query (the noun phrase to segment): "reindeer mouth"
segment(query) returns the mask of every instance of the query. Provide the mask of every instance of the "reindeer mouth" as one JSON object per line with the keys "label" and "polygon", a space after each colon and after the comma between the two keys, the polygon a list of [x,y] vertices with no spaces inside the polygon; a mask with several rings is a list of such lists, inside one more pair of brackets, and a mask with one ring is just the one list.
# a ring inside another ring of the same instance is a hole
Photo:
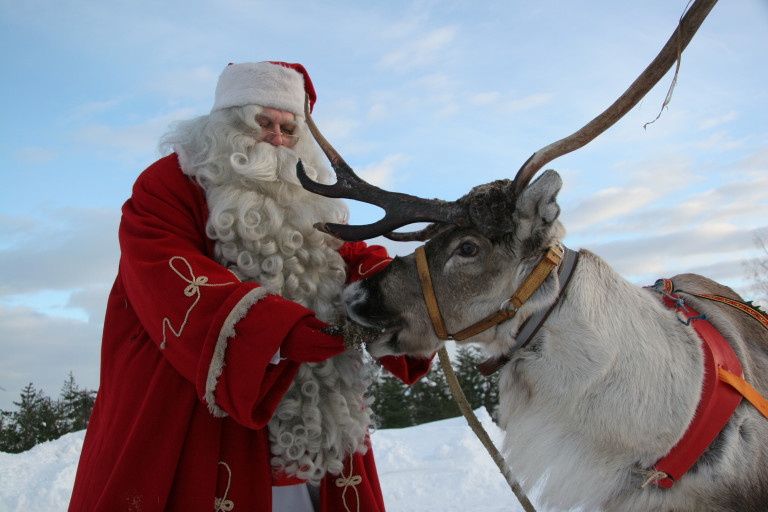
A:
{"label": "reindeer mouth", "polygon": [[382,335],[388,335],[399,332],[403,329],[403,325],[391,325],[393,326],[383,327],[380,331]]}
{"label": "reindeer mouth", "polygon": [[[400,332],[405,328],[406,324],[403,319],[380,302],[368,300],[371,295],[369,290],[361,286],[359,281],[349,286],[342,294],[348,321],[359,326],[359,330],[363,331],[364,344],[371,355],[378,357],[402,353],[398,336]],[[381,293],[374,293],[372,297],[380,297]]]}
{"label": "reindeer mouth", "polygon": [[396,337],[398,333],[405,327],[401,324],[393,325],[395,324],[387,326],[375,326],[371,327],[369,331],[372,335],[369,342],[374,344],[378,343],[385,342],[393,337]]}
{"label": "reindeer mouth", "polygon": [[378,358],[387,355],[397,355],[403,353],[401,349],[398,335],[404,327],[402,324],[395,324],[376,328],[376,332],[366,344],[366,350],[373,356]]}

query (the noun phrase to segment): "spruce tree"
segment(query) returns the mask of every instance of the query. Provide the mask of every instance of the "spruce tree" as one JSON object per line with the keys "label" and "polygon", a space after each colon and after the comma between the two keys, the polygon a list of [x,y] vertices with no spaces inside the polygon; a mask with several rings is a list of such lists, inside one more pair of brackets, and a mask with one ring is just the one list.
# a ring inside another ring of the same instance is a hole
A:
{"label": "spruce tree", "polygon": [[480,349],[471,345],[463,345],[457,349],[454,366],[457,378],[473,410],[484,406],[491,416],[496,420],[499,400],[498,389],[498,373],[486,378],[476,367],[487,358]]}
{"label": "spruce tree", "polygon": [[54,401],[30,383],[21,391],[19,402],[12,402],[19,409],[15,411],[0,411],[0,451],[14,453],[25,451],[39,443],[59,438],[64,434],[86,428],[95,399],[96,391],[78,388],[71,373],[64,384],[60,399]]}
{"label": "spruce tree", "polygon": [[459,416],[461,413],[451,394],[446,378],[436,358],[429,373],[412,385],[409,391],[409,402],[413,409],[412,417],[414,426],[416,425],[448,418]]}
{"label": "spruce tree", "polygon": [[75,382],[72,372],[70,372],[68,379],[63,385],[59,401],[66,432],[72,432],[86,429],[95,400],[96,392],[88,389],[80,389]]}
{"label": "spruce tree", "polygon": [[8,451],[15,453],[28,450],[39,443],[55,439],[63,435],[63,423],[57,402],[55,402],[43,392],[36,389],[30,382],[21,392],[20,401],[13,404],[18,407],[19,411],[11,414],[12,422],[15,428],[14,442]]}
{"label": "spruce tree", "polygon": [[408,386],[384,369],[383,369],[371,388],[370,393],[374,398],[373,409],[375,415],[377,428],[387,429],[392,428],[401,428],[413,425],[411,410],[411,406],[408,401]]}
{"label": "spruce tree", "polygon": [[[409,387],[383,369],[375,379],[368,393],[374,397],[373,407],[378,428],[401,428],[458,416],[460,411],[451,393],[445,376],[436,357],[429,373]],[[475,367],[486,358],[479,349],[469,344],[458,348],[452,364],[458,380],[472,408],[485,407],[495,420],[498,407],[498,376],[484,377]]]}

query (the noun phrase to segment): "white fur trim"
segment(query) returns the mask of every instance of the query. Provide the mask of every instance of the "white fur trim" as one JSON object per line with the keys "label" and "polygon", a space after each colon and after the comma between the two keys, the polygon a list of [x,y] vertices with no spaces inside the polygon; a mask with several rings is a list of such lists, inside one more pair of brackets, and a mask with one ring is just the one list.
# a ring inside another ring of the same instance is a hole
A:
{"label": "white fur trim", "polygon": [[190,166],[190,162],[188,154],[184,147],[180,144],[173,144],[173,151],[177,154],[180,166],[182,170],[185,174],[189,173]]}
{"label": "white fur trim", "polygon": [[228,340],[236,335],[235,324],[245,317],[250,307],[267,295],[267,289],[260,287],[252,290],[244,296],[230,312],[222,326],[209,368],[204,398],[208,405],[209,411],[216,417],[224,417],[228,414],[215,403],[215,390],[218,383],[218,379],[222,372],[225,365],[224,361]]}
{"label": "white fur trim", "polygon": [[291,112],[297,115],[303,115],[305,98],[304,79],[302,75],[293,69],[267,62],[231,64],[226,67],[221,74],[215,92],[215,101],[211,112],[235,106],[258,105]]}

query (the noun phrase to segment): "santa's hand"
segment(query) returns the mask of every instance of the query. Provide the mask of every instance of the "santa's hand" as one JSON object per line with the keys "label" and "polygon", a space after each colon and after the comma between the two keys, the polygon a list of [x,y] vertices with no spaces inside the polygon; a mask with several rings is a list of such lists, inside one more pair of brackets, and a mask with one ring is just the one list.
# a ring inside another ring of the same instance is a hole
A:
{"label": "santa's hand", "polygon": [[366,327],[356,323],[347,317],[340,317],[335,324],[322,329],[322,331],[328,334],[338,335],[342,335],[344,340],[345,345],[349,348],[362,353],[366,344],[370,341],[376,339],[381,333],[381,329]]}
{"label": "santa's hand", "polygon": [[290,332],[280,347],[280,357],[297,362],[308,362],[317,363],[342,353],[346,350],[343,336],[325,333],[321,331],[329,325],[312,316],[308,316],[299,321]]}

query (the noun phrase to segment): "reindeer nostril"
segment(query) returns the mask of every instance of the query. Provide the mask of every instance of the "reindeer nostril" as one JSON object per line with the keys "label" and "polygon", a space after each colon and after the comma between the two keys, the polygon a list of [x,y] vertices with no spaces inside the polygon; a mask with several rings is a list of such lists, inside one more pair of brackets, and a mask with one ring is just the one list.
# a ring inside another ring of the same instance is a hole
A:
{"label": "reindeer nostril", "polygon": [[356,303],[365,302],[366,292],[360,285],[358,282],[352,284],[345,289],[342,294],[342,300],[345,305],[352,305]]}
{"label": "reindeer nostril", "polygon": [[403,326],[399,324],[400,325],[393,325],[382,328],[381,333],[384,334],[393,334],[402,330]]}

